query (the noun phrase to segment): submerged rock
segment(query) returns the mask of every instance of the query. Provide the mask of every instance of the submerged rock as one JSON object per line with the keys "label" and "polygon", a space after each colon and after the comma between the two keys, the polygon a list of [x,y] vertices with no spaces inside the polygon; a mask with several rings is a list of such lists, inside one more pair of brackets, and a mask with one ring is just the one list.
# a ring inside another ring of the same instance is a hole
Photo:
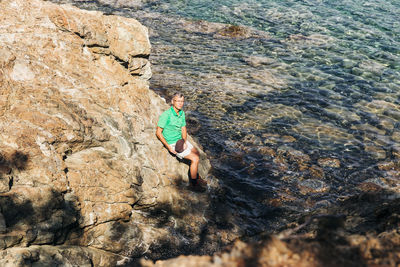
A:
{"label": "submerged rock", "polygon": [[298,183],[298,187],[302,195],[303,194],[316,193],[320,193],[325,192],[329,190],[329,186],[324,182],[320,180],[312,179],[309,179],[301,181]]}
{"label": "submerged rock", "polygon": [[325,167],[338,168],[340,167],[340,160],[335,158],[320,158],[322,159],[318,159],[318,163],[321,167]]}
{"label": "submerged rock", "polygon": [[272,58],[257,56],[251,56],[244,59],[244,61],[249,65],[253,67],[258,67],[264,65],[269,65],[277,62],[276,61],[276,60]]}
{"label": "submerged rock", "polygon": [[261,31],[250,27],[239,25],[234,25],[219,23],[205,21],[203,20],[191,21],[181,20],[182,26],[187,32],[210,34],[215,38],[233,38],[237,39],[258,38],[262,38],[269,39],[270,37],[267,32]]}
{"label": "submerged rock", "polygon": [[[267,86],[276,89],[282,89],[287,87],[287,86],[286,82],[277,75],[277,71],[273,70],[264,70],[260,71],[255,71],[250,74],[252,78],[261,82]],[[272,89],[266,88],[266,90],[270,90]]]}
{"label": "submerged rock", "polygon": [[369,153],[375,158],[381,160],[387,158],[387,151],[383,148],[382,147],[371,144],[366,144],[364,150]]}
{"label": "submerged rock", "polygon": [[243,38],[247,38],[250,37],[250,34],[247,28],[235,25],[228,25],[222,28],[223,29],[218,30],[214,36],[227,37]]}

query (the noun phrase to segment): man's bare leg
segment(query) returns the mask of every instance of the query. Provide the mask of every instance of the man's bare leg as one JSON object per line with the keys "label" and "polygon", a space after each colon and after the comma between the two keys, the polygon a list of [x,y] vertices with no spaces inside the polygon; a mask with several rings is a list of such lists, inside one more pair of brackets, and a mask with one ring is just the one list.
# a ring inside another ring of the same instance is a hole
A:
{"label": "man's bare leg", "polygon": [[192,179],[196,179],[197,177],[198,171],[199,157],[199,153],[197,149],[196,148],[192,148],[191,153],[185,157],[184,158],[189,160],[191,161],[190,168],[190,178]]}

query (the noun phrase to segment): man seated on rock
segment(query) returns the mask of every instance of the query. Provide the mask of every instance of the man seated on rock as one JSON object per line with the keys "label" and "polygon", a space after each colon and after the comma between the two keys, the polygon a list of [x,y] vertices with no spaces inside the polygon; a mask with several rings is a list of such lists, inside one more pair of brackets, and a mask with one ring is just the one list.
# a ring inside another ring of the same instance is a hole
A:
{"label": "man seated on rock", "polygon": [[184,103],[184,98],[183,94],[178,92],[174,94],[171,102],[173,106],[161,114],[157,126],[156,135],[158,138],[170,152],[178,157],[177,158],[190,160],[190,167],[189,171],[190,185],[197,189],[204,189],[206,184],[204,180],[200,178],[198,174],[199,154],[198,150],[187,140],[187,133],[185,115],[184,111],[182,110]]}

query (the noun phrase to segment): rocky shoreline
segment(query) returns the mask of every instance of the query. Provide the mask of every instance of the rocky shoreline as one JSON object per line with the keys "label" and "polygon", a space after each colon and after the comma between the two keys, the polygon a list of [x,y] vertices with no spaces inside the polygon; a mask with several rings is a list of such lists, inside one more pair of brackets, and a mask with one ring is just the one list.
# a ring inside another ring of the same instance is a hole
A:
{"label": "rocky shoreline", "polygon": [[[262,233],[250,237],[237,225],[232,223],[237,215],[227,211],[224,190],[213,177],[210,163],[205,154],[201,153],[201,175],[207,179],[210,185],[208,192],[203,194],[192,192],[187,188],[188,165],[170,156],[155,136],[154,127],[161,112],[169,106],[165,101],[148,88],[151,71],[149,59],[151,49],[147,29],[133,19],[105,15],[100,12],[84,11],[68,5],[58,5],[37,0],[2,0],[0,4],[0,128],[0,266],[295,266],[397,266],[400,261],[399,204],[397,192],[373,181],[361,183],[352,195],[332,205],[321,205],[312,211],[289,219],[289,223],[274,233]],[[282,147],[276,151],[267,149],[260,152],[273,158],[273,163],[284,168],[286,159],[294,162],[305,172],[311,172],[314,178],[325,174],[321,168],[340,168],[340,161],[332,158],[320,158],[317,166],[308,164],[308,156],[290,148]],[[260,33],[215,23],[205,25],[202,21],[184,24],[187,31],[206,31],[220,38],[260,35]],[[298,181],[298,189],[303,194],[325,192],[328,188],[318,180],[307,179]],[[289,195],[280,191],[264,205],[280,209],[288,200]],[[379,164],[379,169],[386,171],[396,180],[400,167],[398,161]],[[259,58],[250,58],[249,64],[268,64]],[[265,140],[271,140],[277,136],[265,136]]]}
{"label": "rocky shoreline", "polygon": [[348,198],[338,205],[327,209],[319,209],[305,215],[280,232],[273,235],[266,233],[244,241],[237,240],[222,251],[209,256],[182,256],[164,261],[155,262],[143,260],[132,266],[157,267],[190,266],[196,267],[205,266],[221,267],[226,266],[340,266],[398,266],[400,259],[400,242],[399,221],[400,207],[398,198],[393,199],[393,192],[379,190],[362,193]]}
{"label": "rocky shoreline", "polygon": [[[1,266],[53,265],[61,262],[70,266],[116,266],[145,255],[150,258],[164,258],[181,253],[182,247],[189,249],[200,242],[198,235],[207,223],[207,214],[210,195],[191,192],[186,188],[188,165],[170,156],[155,136],[155,126],[159,116],[169,105],[148,88],[151,71],[148,59],[151,50],[147,29],[133,19],[104,15],[99,12],[84,11],[68,5],[61,6],[37,0],[25,1],[0,1],[1,16],[0,39],[0,84],[1,88],[0,107],[0,196]],[[210,168],[206,155],[202,153],[201,175],[206,178]]]}

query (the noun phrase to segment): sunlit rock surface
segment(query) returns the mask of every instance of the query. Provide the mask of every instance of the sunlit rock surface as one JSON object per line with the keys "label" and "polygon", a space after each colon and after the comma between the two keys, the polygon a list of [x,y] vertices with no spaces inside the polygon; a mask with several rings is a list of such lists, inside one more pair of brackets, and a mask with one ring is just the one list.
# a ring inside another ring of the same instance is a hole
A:
{"label": "sunlit rock surface", "polygon": [[[128,262],[130,258],[171,252],[159,252],[160,240],[170,247],[170,251],[199,242],[193,233],[198,233],[207,222],[205,216],[209,195],[187,191],[188,165],[173,158],[155,137],[155,126],[162,111],[168,108],[166,102],[148,89],[151,72],[149,60],[150,48],[147,29],[135,20],[114,16],[106,16],[99,12],[83,11],[71,6],[61,6],[36,0],[0,1],[0,208],[0,244],[1,252],[0,265],[18,266],[34,262],[48,266],[68,262],[73,266],[111,266]],[[207,177],[209,164],[203,153],[200,174]],[[192,222],[190,231],[184,227]]]}

